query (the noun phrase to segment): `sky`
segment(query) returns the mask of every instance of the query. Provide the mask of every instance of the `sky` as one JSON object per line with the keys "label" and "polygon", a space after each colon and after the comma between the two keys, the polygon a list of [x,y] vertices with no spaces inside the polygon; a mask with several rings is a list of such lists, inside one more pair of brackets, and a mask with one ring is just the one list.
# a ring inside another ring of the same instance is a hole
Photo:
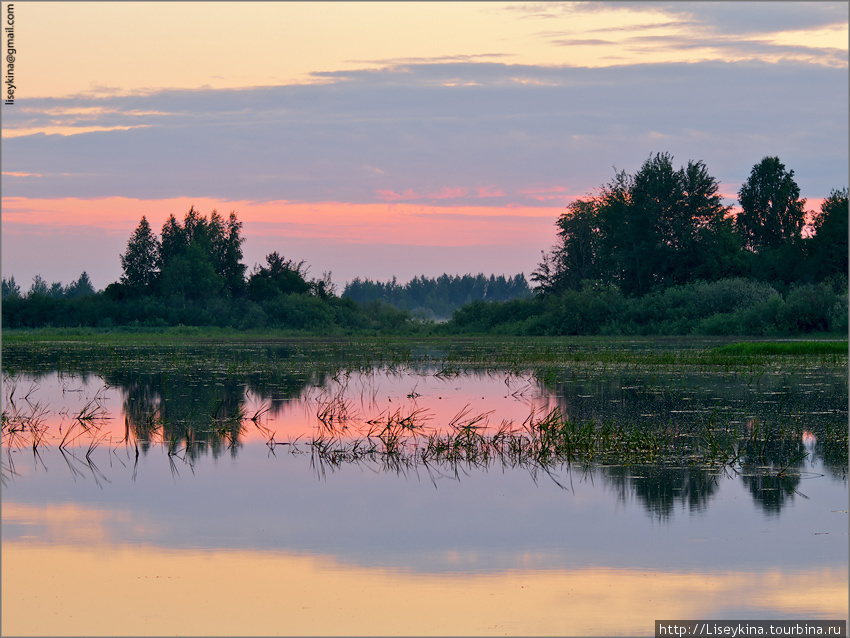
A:
{"label": "sky", "polygon": [[[354,277],[406,281],[417,275],[531,273],[555,240],[555,222],[567,204],[609,182],[618,169],[634,174],[652,153],[669,152],[677,166],[702,159],[730,206],[753,166],[766,156],[778,156],[794,174],[809,210],[848,181],[848,4],[844,2],[641,2],[550,3],[432,2],[282,2],[235,3],[13,2],[15,104],[2,103],[2,272],[27,290],[36,274],[68,284],[86,270],[97,289],[121,278],[120,255],[143,214],[157,232],[170,213],[181,220],[192,205],[203,214],[236,212],[243,224],[244,262],[250,270],[273,251],[310,266],[311,277],[330,271],[339,290]],[[8,29],[9,3],[2,3],[2,22]],[[3,49],[8,62],[9,35],[4,30]]]}

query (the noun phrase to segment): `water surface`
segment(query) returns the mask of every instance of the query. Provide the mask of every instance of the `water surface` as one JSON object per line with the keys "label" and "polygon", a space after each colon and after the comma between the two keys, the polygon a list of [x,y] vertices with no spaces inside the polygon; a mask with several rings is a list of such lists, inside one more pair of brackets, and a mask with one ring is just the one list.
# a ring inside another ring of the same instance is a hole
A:
{"label": "water surface", "polygon": [[[655,618],[847,618],[848,540],[846,436],[835,435],[847,418],[846,366],[801,365],[760,372],[758,380],[736,370],[579,367],[467,370],[432,364],[364,366],[343,370],[303,362],[296,349],[266,374],[251,358],[139,353],[138,361],[106,368],[45,356],[4,358],[5,416],[35,419],[40,443],[33,449],[31,431],[3,429],[3,634],[8,635],[490,635],[649,635]],[[582,460],[546,464],[522,457],[423,456],[429,435],[457,436],[465,426],[477,433],[516,431],[556,409],[575,423],[627,423],[633,430],[691,439],[707,431],[734,441],[740,457],[733,463],[679,463],[677,457],[629,464]],[[381,428],[412,416],[413,425],[397,454],[385,454]],[[368,442],[373,440],[376,453],[352,454]]]}

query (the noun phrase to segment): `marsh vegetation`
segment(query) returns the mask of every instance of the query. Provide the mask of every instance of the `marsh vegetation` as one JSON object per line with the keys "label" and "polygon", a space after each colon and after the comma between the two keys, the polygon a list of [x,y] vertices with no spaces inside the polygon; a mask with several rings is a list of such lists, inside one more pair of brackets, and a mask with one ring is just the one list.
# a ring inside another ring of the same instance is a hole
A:
{"label": "marsh vegetation", "polygon": [[[110,590],[76,605],[89,615],[103,615],[103,606],[144,588],[157,614],[171,602],[191,622],[232,617],[213,596],[210,610],[182,604],[196,590],[220,592],[245,581],[251,598],[239,606],[246,616],[263,616],[287,590],[293,616],[315,607],[332,616],[357,591],[384,604],[381,592],[416,585],[398,600],[422,600],[428,590],[441,611],[451,598],[463,599],[462,614],[491,617],[471,596],[491,601],[494,587],[504,587],[509,600],[551,592],[540,606],[542,617],[568,600],[580,606],[598,591],[617,599],[663,598],[670,606],[700,601],[706,617],[733,609],[781,617],[800,589],[826,592],[812,612],[839,617],[846,602],[847,402],[847,342],[658,338],[289,337],[185,330],[88,334],[81,330],[22,333],[4,338],[2,436],[3,556],[17,566],[3,580],[6,592],[61,591],[76,583],[104,582]],[[726,592],[730,603],[699,595],[707,587]],[[254,600],[255,582],[271,589],[268,599]],[[27,588],[21,582],[36,566],[39,574]],[[288,615],[270,633],[286,635]],[[517,623],[517,611],[508,605],[505,621]],[[631,633],[619,619],[610,633]],[[106,634],[120,634],[123,615]]]}
{"label": "marsh vegetation", "polygon": [[[237,456],[245,442],[262,441],[273,455],[308,455],[318,475],[363,465],[377,470],[458,478],[469,471],[523,469],[535,478],[545,475],[557,482],[564,468],[646,468],[679,475],[734,472],[758,487],[753,496],[790,494],[812,466],[846,481],[847,465],[847,342],[728,342],[718,339],[412,339],[407,338],[206,340],[174,334],[169,339],[107,335],[85,339],[67,337],[62,339],[14,338],[4,346],[4,478],[14,476],[13,449],[30,448],[34,457],[51,447],[94,464],[98,449],[109,456],[123,450],[133,466],[153,448],[162,447],[171,462],[190,465],[207,454]],[[40,385],[58,384],[65,397],[74,381],[83,383],[73,407],[51,405],[39,392]],[[120,406],[107,407],[103,397],[109,391]]]}

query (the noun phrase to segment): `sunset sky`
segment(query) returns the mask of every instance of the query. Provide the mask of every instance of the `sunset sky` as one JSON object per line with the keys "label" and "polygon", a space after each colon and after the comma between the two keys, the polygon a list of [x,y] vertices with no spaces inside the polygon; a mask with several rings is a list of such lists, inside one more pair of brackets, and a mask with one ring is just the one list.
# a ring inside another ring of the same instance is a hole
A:
{"label": "sunset sky", "polygon": [[313,277],[330,270],[339,289],[354,276],[405,281],[416,274],[530,273],[555,239],[554,222],[567,204],[612,179],[615,168],[634,173],[651,153],[670,152],[676,165],[703,159],[731,205],[754,163],[776,154],[794,174],[810,208],[848,180],[848,4],[842,2],[389,3],[144,3],[14,3],[16,103],[2,106],[2,271],[28,290],[34,275],[68,284],[86,270],[98,289],[121,277],[119,256],[143,214],[158,232],[170,212],[181,219],[192,205],[205,214],[235,210],[243,224],[245,262],[250,269],[273,250],[310,265]]}

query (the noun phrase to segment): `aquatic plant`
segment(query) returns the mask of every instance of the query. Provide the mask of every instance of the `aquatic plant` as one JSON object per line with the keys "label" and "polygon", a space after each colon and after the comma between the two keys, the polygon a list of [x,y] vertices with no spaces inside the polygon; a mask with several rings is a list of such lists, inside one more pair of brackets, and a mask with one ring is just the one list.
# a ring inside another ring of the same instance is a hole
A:
{"label": "aquatic plant", "polygon": [[[32,400],[37,386],[23,387],[16,374],[96,375],[106,384],[125,388],[125,431],[121,442],[137,455],[153,443],[162,443],[170,456],[183,455],[188,461],[206,450],[235,453],[249,427],[260,433],[272,452],[282,446],[292,453],[310,452],[326,471],[354,463],[369,463],[377,467],[457,474],[464,467],[526,466],[531,472],[547,472],[568,464],[650,464],[656,466],[699,465],[791,475],[808,454],[815,455],[836,472],[846,472],[846,404],[817,406],[822,389],[789,394],[781,379],[795,374],[802,379],[813,370],[828,370],[837,378],[846,378],[846,342],[732,342],[728,339],[562,338],[306,338],[291,339],[269,334],[227,342],[202,340],[197,334],[171,335],[162,343],[151,343],[148,336],[101,335],[78,341],[18,337],[4,344],[5,401],[2,416],[3,443],[10,446],[44,447],[50,439],[39,416],[46,409]],[[475,412],[468,406],[442,424],[415,402],[420,397],[415,387],[407,395],[412,404],[374,410],[374,393],[363,387],[361,416],[346,385],[351,374],[369,375],[379,371],[414,371],[444,379],[474,373],[526,379],[560,397],[558,407],[532,412],[522,423],[492,422],[493,411]],[[71,421],[56,439],[62,452],[80,443],[90,459],[107,441],[98,427],[106,413],[100,393],[66,416]],[[315,393],[316,431],[293,440],[280,441],[261,417],[312,388]],[[687,383],[739,387],[749,402],[733,409],[694,395]],[[617,378],[622,396],[663,407],[664,418],[613,407],[603,384]],[[578,384],[601,384],[598,401],[565,389]],[[800,448],[804,428],[818,441],[811,452]],[[261,407],[245,409],[246,390],[257,396]]]}

